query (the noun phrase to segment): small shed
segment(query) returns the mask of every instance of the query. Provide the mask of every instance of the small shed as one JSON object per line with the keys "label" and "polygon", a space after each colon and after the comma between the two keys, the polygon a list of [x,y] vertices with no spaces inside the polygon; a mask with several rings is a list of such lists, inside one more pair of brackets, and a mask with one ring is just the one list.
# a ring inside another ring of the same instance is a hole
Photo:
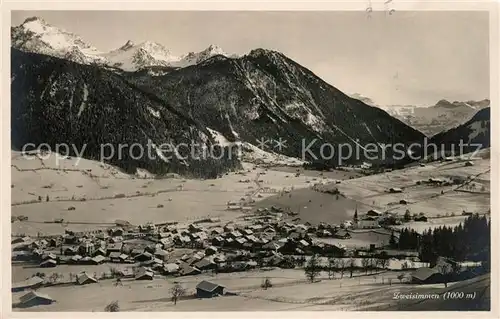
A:
{"label": "small shed", "polygon": [[153,280],[154,276],[154,274],[151,270],[144,267],[141,267],[138,271],[135,277],[135,280]]}
{"label": "small shed", "polygon": [[414,218],[414,221],[421,222],[427,222],[427,220],[428,220],[426,216],[418,216]]}
{"label": "small shed", "polygon": [[76,283],[80,285],[90,284],[93,283],[97,283],[98,281],[97,279],[89,275],[85,272],[81,272],[83,273],[78,274],[76,279]]}
{"label": "small shed", "polygon": [[411,282],[417,284],[421,284],[442,283],[443,281],[443,275],[437,270],[433,268],[423,267],[418,269],[411,274]]}
{"label": "small shed", "polygon": [[380,216],[383,214],[379,211],[374,209],[369,210],[366,214],[367,216],[378,217],[376,216]]}
{"label": "small shed", "polygon": [[48,259],[46,260],[41,263],[40,263],[39,267],[46,268],[52,267],[56,267],[57,265],[57,261],[53,259]]}
{"label": "small shed", "polygon": [[404,191],[400,188],[396,187],[393,187],[389,189],[389,192],[392,193],[401,193]]}
{"label": "small shed", "polygon": [[41,305],[49,305],[56,301],[49,296],[35,291],[32,291],[20,297],[19,303],[17,305],[18,307],[25,308]]}
{"label": "small shed", "polygon": [[351,238],[351,237],[350,233],[344,230],[340,230],[335,233],[335,237],[338,238],[344,239]]}
{"label": "small shed", "polygon": [[196,287],[196,294],[198,298],[210,298],[218,296],[223,295],[225,287],[221,285],[217,284],[207,281],[201,281]]}
{"label": "small shed", "polygon": [[105,257],[101,255],[98,255],[92,258],[91,259],[91,263],[96,265],[104,263],[106,259]]}
{"label": "small shed", "polygon": [[180,266],[179,273],[182,276],[193,275],[197,275],[201,273],[201,271],[200,270],[185,263]]}
{"label": "small shed", "polygon": [[163,266],[163,273],[166,275],[170,275],[178,273],[179,269],[179,265],[178,265],[174,263],[168,263]]}
{"label": "small shed", "polygon": [[43,285],[44,281],[44,279],[37,276],[34,276],[30,278],[21,282],[15,283],[12,286],[11,292],[16,292],[23,291],[29,289],[34,289],[38,288]]}

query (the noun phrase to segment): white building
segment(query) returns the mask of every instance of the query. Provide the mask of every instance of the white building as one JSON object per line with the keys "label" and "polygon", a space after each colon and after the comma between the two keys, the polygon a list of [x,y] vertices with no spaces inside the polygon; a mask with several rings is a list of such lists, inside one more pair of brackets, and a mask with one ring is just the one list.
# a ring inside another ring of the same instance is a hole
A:
{"label": "white building", "polygon": [[378,228],[380,227],[377,219],[371,217],[367,217],[367,218],[362,219],[357,222],[357,228],[367,229],[370,228]]}

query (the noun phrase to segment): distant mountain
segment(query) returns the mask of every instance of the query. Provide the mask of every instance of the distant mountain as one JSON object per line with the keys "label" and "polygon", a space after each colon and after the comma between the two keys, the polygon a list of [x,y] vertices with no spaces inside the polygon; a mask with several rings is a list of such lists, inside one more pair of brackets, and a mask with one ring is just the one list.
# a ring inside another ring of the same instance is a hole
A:
{"label": "distant mountain", "polygon": [[[399,142],[408,144],[423,139],[422,134],[382,111],[351,98],[279,52],[257,49],[239,58],[228,58],[222,55],[215,55],[194,65],[174,70],[167,67],[152,67],[133,72],[114,72],[102,67],[82,65],[43,55],[27,53],[12,49],[12,146],[18,148],[28,142],[54,144],[63,142],[78,145],[87,144],[87,156],[94,158],[99,155],[99,145],[103,143],[123,144],[146,143],[150,139],[156,146],[169,142],[229,146],[242,144],[245,152],[254,153],[246,158],[256,158],[267,152],[293,157],[335,165],[338,161],[338,144],[363,147],[367,144]],[[240,158],[224,158],[219,161],[201,161],[191,160],[167,163],[160,158],[153,161],[143,158],[139,160],[126,156],[121,159],[115,158],[110,162],[132,171],[136,168],[145,168],[153,172],[173,172],[203,176],[232,169],[237,166]],[[362,148],[359,159],[353,156],[345,159],[344,164],[365,160]],[[280,138],[285,142],[280,149],[276,143]]]}
{"label": "distant mountain", "polygon": [[[194,117],[187,116],[176,110],[167,102],[135,86],[116,73],[99,67],[79,64],[58,58],[31,53],[25,53],[12,48],[11,53],[11,139],[13,149],[20,149],[28,143],[40,144],[47,143],[54,149],[56,144],[63,143],[77,146],[79,151],[86,145],[84,157],[91,159],[101,159],[101,149],[109,151],[110,147],[100,148],[108,143],[114,146],[115,153],[108,161],[134,174],[139,167],[159,174],[173,172],[200,177],[214,177],[223,172],[239,167],[239,159],[236,155],[230,158],[224,152],[220,159],[198,157],[194,158],[188,149],[163,148],[165,152],[161,152],[160,146],[165,144],[178,145],[184,143],[188,145],[195,144],[207,147],[218,144],[211,132]],[[138,149],[133,153],[132,145],[138,143],[146,153],[149,145],[153,157],[137,155]],[[129,145],[122,151],[118,152],[119,145]],[[214,149],[222,149],[223,145]]]}
{"label": "distant mountain", "polygon": [[472,109],[480,109],[491,106],[490,105],[490,101],[489,99],[485,99],[480,101],[473,101],[461,102],[457,101],[451,102],[443,99],[443,100],[438,101],[435,106],[432,106],[432,108],[436,108],[455,109],[459,108]]}
{"label": "distant mountain", "polygon": [[129,40],[121,47],[108,53],[102,55],[108,60],[110,65],[126,71],[133,71],[147,67],[154,66],[171,66],[171,62],[179,59],[174,56],[161,44],[153,42],[144,42],[136,45],[133,42]]}
{"label": "distant mountain", "polygon": [[130,40],[120,48],[102,55],[108,60],[110,65],[121,69],[125,71],[135,71],[151,67],[169,67],[173,69],[192,65],[200,63],[213,56],[218,55],[227,55],[221,48],[215,45],[211,45],[206,49],[198,53],[192,52],[180,57],[175,56],[161,44],[153,42],[144,42],[136,45]]}
{"label": "distant mountain", "polygon": [[152,92],[170,103],[180,112],[195,117],[206,126],[219,132],[229,141],[243,140],[254,144],[262,138],[287,140],[287,146],[280,152],[287,156],[300,157],[303,144],[307,145],[316,139],[313,150],[318,157],[322,143],[331,143],[337,145],[343,143],[365,145],[369,143],[388,143],[392,141],[407,142],[423,138],[422,134],[390,116],[380,109],[371,107],[356,99],[351,98],[322,80],[309,70],[278,52],[264,49],[255,49],[248,54],[239,58],[228,58],[221,55],[217,55],[196,65],[176,70],[165,75],[156,77],[129,75],[129,79],[141,87]]}
{"label": "distant mountain", "polygon": [[384,110],[392,116],[422,132],[426,135],[430,137],[434,135],[451,129],[462,124],[473,116],[477,111],[490,106],[490,100],[486,99],[478,101],[471,101],[461,102],[457,101],[451,102],[444,99],[437,102],[435,105],[427,107],[418,107],[410,105],[396,105],[382,106],[376,104],[369,98],[356,93],[350,96],[357,99],[369,105],[375,106]]}
{"label": "distant mountain", "polygon": [[349,95],[351,98],[359,100],[366,104],[370,106],[374,106],[378,107],[378,105],[370,98],[362,95],[358,93],[354,93]]}
{"label": "distant mountain", "polygon": [[42,19],[37,17],[33,17],[25,20],[21,25],[11,28],[11,43],[12,47],[22,51],[50,55],[83,64],[106,64],[107,62],[105,58],[101,56],[102,52],[99,51],[94,47],[82,40],[79,36],[50,25]]}
{"label": "distant mountain", "polygon": [[25,52],[38,53],[61,58],[82,64],[93,64],[104,65],[126,71],[135,71],[152,67],[164,67],[177,68],[190,66],[201,62],[216,55],[229,56],[218,45],[212,45],[199,52],[191,52],[182,56],[175,56],[161,44],[147,41],[137,44],[129,40],[119,48],[108,52],[101,52],[74,34],[49,24],[41,18],[33,17],[25,20],[21,25],[11,28],[12,47]]}
{"label": "distant mountain", "polygon": [[476,150],[476,146],[471,144],[476,144],[481,145],[481,148],[487,148],[491,146],[490,141],[490,107],[488,107],[480,110],[470,119],[464,123],[456,127],[438,134],[432,137],[431,142],[432,142],[438,145],[443,145],[450,150],[453,144],[455,148],[455,152],[459,150],[460,141],[467,145],[471,145],[465,149],[471,152]]}

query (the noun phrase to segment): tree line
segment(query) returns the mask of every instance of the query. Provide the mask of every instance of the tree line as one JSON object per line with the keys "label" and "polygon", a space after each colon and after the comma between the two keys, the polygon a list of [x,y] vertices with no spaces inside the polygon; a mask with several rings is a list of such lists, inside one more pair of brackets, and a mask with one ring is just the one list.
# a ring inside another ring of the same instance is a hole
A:
{"label": "tree line", "polygon": [[419,251],[419,257],[421,261],[433,263],[438,256],[447,257],[457,261],[474,261],[489,262],[490,258],[490,253],[491,221],[485,215],[481,216],[477,214],[468,217],[462,225],[462,223],[454,227],[448,226],[442,226],[432,229],[430,228],[421,234],[406,228],[402,230],[398,241],[392,233],[390,243],[393,248],[404,250],[415,250]]}

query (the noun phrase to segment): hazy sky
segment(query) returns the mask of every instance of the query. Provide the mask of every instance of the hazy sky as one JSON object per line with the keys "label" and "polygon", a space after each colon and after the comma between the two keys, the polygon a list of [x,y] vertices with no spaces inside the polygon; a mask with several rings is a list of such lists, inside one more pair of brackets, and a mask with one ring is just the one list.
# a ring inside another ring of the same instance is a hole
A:
{"label": "hazy sky", "polygon": [[278,50],[309,69],[329,83],[348,94],[357,92],[372,99],[381,105],[395,104],[432,105],[440,99],[465,100],[489,98],[489,29],[487,12],[396,12],[393,16],[377,11],[370,20],[364,12],[255,12],[165,11],[161,12],[105,11],[18,11],[12,13],[12,25],[20,25],[26,17],[39,16],[51,24],[77,34],[89,43],[103,51],[114,49],[122,45],[129,39],[137,43],[148,40],[161,43],[177,55],[204,49],[210,44],[217,44],[229,53],[243,54],[258,47]]}

